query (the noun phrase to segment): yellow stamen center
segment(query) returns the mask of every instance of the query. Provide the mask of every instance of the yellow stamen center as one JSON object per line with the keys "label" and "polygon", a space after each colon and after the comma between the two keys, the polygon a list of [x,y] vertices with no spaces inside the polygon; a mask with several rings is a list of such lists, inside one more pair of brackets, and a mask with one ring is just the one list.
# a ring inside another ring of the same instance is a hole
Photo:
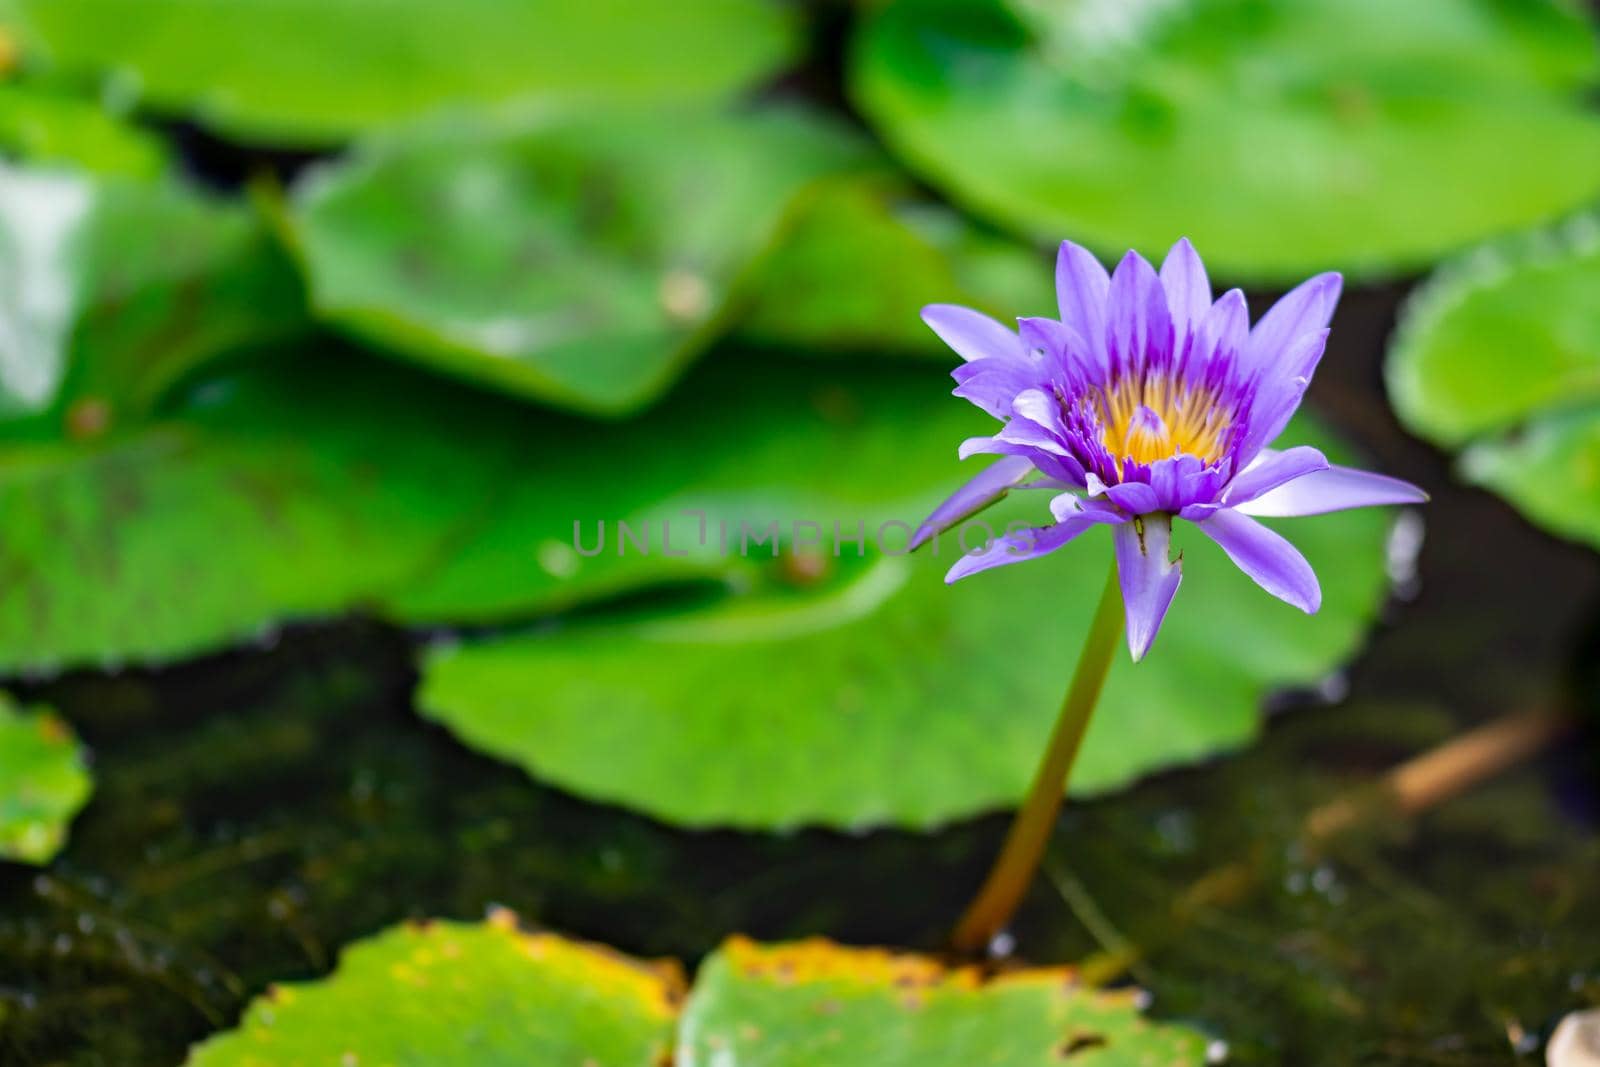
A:
{"label": "yellow stamen center", "polygon": [[1115,460],[1120,475],[1124,462],[1146,465],[1181,454],[1193,455],[1208,465],[1220,459],[1233,413],[1222,407],[1211,389],[1190,389],[1181,381],[1165,375],[1136,375],[1120,379],[1092,399],[1104,429],[1102,442]]}

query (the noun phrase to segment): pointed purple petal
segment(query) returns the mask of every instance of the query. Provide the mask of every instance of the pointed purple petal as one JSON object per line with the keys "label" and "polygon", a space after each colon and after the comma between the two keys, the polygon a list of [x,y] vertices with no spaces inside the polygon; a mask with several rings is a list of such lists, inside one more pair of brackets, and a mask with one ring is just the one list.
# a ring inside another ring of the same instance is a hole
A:
{"label": "pointed purple petal", "polygon": [[1296,548],[1279,534],[1251,518],[1224,508],[1196,526],[1219,545],[1243,572],[1269,593],[1311,615],[1320,608],[1321,592],[1317,578],[1310,565]]}
{"label": "pointed purple petal", "polygon": [[1146,366],[1161,361],[1170,355],[1172,342],[1171,316],[1167,306],[1165,293],[1153,268],[1137,253],[1130,250],[1118,265],[1112,276],[1107,308],[1107,349],[1112,367],[1126,369]]}
{"label": "pointed purple petal", "polygon": [[1008,418],[1012,412],[1012,403],[1017,394],[1039,384],[1040,374],[1037,368],[1024,358],[989,358],[959,365],[952,371],[952,377],[959,383],[952,393],[971,402],[986,412],[998,418]]}
{"label": "pointed purple petal", "polygon": [[1120,585],[1124,601],[1129,647],[1134,661],[1142,659],[1155,639],[1170,604],[1181,581],[1181,558],[1177,561],[1170,560],[1171,518],[1165,515],[1152,515],[1118,527],[1115,532],[1115,545]]}
{"label": "pointed purple petal", "polygon": [[1283,356],[1303,335],[1324,329],[1328,326],[1342,289],[1342,277],[1336,273],[1325,273],[1309,279],[1284,296],[1264,315],[1251,332],[1244,354],[1243,367],[1251,374],[1262,373],[1269,377],[1283,369]]}
{"label": "pointed purple petal", "polygon": [[998,537],[982,550],[964,555],[946,572],[945,581],[951,583],[984,570],[1038,558],[1060,548],[1093,526],[1119,521],[1101,512],[1085,510],[1049,526],[1030,528]]}
{"label": "pointed purple petal", "polygon": [[1312,374],[1323,353],[1328,332],[1324,329],[1301,336],[1281,358],[1283,363],[1296,369],[1297,373],[1270,376],[1259,383],[1256,398],[1248,416],[1249,428],[1237,451],[1238,462],[1248,465],[1264,446],[1270,445],[1284,429],[1302,401]]}
{"label": "pointed purple petal", "polygon": [[964,360],[971,362],[988,358],[1021,355],[1023,351],[1019,337],[1004,325],[984,314],[962,306],[946,304],[932,304],[923,308],[921,315],[924,322]]}
{"label": "pointed purple petal", "polygon": [[1103,366],[1106,306],[1110,280],[1106,270],[1089,251],[1069,241],[1064,241],[1059,250],[1056,269],[1056,286],[1061,321],[1076,331],[1089,347],[1089,356]]}
{"label": "pointed purple petal", "polygon": [[1223,505],[1230,507],[1253,500],[1285,483],[1313,472],[1327,470],[1330,465],[1321,450],[1308,446],[1297,446],[1284,451],[1264,450],[1238,475],[1229,483],[1222,498]]}
{"label": "pointed purple petal", "polygon": [[1206,366],[1213,358],[1238,359],[1248,341],[1249,334],[1248,306],[1244,293],[1237,288],[1224,293],[1210,308],[1200,321],[1195,342],[1192,351],[1199,366]]}
{"label": "pointed purple petal", "polygon": [[1410,483],[1384,475],[1343,466],[1331,466],[1327,470],[1313,472],[1278,486],[1239,506],[1240,513],[1263,517],[1289,517],[1308,516],[1361,507],[1423,503],[1428,500],[1428,494]]}
{"label": "pointed purple petal", "polygon": [[1187,334],[1196,332],[1199,324],[1210,310],[1212,303],[1211,289],[1203,262],[1187,238],[1180,238],[1169,252],[1160,269],[1159,274],[1167,298],[1175,334],[1180,339]]}
{"label": "pointed purple petal", "polygon": [[934,534],[945,530],[996,502],[1035,472],[1032,464],[1025,457],[1007,456],[998,460],[970,480],[936,508],[918,528],[907,549],[914,550],[929,540]]}

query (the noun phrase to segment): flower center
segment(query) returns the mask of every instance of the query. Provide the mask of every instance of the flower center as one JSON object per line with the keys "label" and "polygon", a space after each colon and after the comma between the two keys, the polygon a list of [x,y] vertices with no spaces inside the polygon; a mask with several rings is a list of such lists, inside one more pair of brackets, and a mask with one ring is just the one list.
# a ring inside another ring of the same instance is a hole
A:
{"label": "flower center", "polygon": [[1166,374],[1139,374],[1120,378],[1089,398],[1103,427],[1102,442],[1115,461],[1119,475],[1127,462],[1144,466],[1181,454],[1193,455],[1209,466],[1222,457],[1233,411],[1221,405],[1212,389],[1188,387],[1182,380]]}

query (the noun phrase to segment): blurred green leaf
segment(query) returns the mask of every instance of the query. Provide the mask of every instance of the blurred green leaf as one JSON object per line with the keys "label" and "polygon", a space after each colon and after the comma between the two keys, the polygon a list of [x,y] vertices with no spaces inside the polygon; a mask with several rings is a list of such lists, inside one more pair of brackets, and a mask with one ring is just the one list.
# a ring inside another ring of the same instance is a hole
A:
{"label": "blurred green leaf", "polygon": [[1207,1062],[1207,1038],[1182,1026],[1151,1023],[1141,1018],[1137,990],[1095,991],[1080,984],[1071,968],[1031,969],[985,977],[974,967],[952,969],[928,957],[840,946],[821,939],[769,946],[734,937],[703,965],[684,1011],[675,1063],[682,1067],[924,1067],[937,1064],[1012,1067],[1197,1067]]}
{"label": "blurred green leaf", "polygon": [[0,599],[0,670],[53,669],[72,664],[162,661],[252,636],[282,620],[342,613],[404,583],[443,550],[449,534],[492,499],[493,485],[513,477],[515,411],[491,406],[323,350],[224,377],[201,387],[183,411],[100,441],[25,443],[0,449],[0,573],[6,574],[7,595]]}
{"label": "blurred green leaf", "polygon": [[878,167],[868,147],[845,129],[797,111],[770,110],[727,116],[703,112],[654,111],[572,119],[461,119],[395,135],[310,178],[297,190],[293,216],[319,314],[386,348],[471,380],[590,412],[621,413],[648,402],[720,331],[740,280],[771,244],[797,195],[819,176]]}
{"label": "blurred green leaf", "polygon": [[65,841],[67,824],[88,799],[93,785],[74,736],[68,726],[47,709],[19,710],[9,696],[0,692],[0,859],[36,864],[49,863]]}
{"label": "blurred green leaf", "polygon": [[799,43],[794,13],[773,0],[593,0],[578,5],[560,0],[306,0],[14,0],[24,41],[38,56],[71,75],[104,74],[113,88],[160,111],[187,114],[202,124],[240,139],[287,144],[321,144],[453,104],[492,104],[524,98],[589,106],[601,103],[718,99],[736,93],[787,61]]}
{"label": "blurred green leaf", "polygon": [[742,339],[797,348],[816,355],[855,354],[928,356],[948,362],[950,351],[917,317],[924,304],[949,301],[981,309],[1000,317],[1053,312],[1055,300],[1045,257],[1009,240],[986,233],[952,211],[918,198],[899,181],[859,179],[827,183],[806,199],[755,282],[750,306],[741,317],[736,332]]}
{"label": "blurred green leaf", "polygon": [[168,165],[166,148],[154,134],[118,119],[94,102],[49,88],[22,83],[0,83],[0,155],[34,164],[72,165],[94,173],[150,178],[160,175]]}
{"label": "blurred green leaf", "polygon": [[535,1064],[568,1067],[660,1067],[668,1054],[683,981],[674,967],[646,965],[599,947],[573,942],[552,934],[519,932],[509,914],[499,911],[488,923],[418,922],[394,928],[345,949],[336,974],[319,982],[274,987],[251,1005],[239,1027],[195,1046],[186,1062],[191,1067],[309,1067],[314,1064],[400,1064],[434,1067],[522,1067]]}
{"label": "blurred green leaf", "polygon": [[1447,448],[1464,449],[1457,469],[1469,480],[1493,489],[1541,525],[1600,548],[1600,301],[1600,220],[1583,214],[1558,229],[1528,233],[1485,247],[1446,267],[1414,294],[1401,320],[1387,361],[1388,393],[1408,427]]}
{"label": "blurred green leaf", "polygon": [[247,209],[207,198],[171,182],[154,182],[0,165],[0,421],[0,435],[97,437],[127,418],[148,415],[167,390],[201,364],[235,349],[284,336],[304,322],[303,301],[293,268]]}
{"label": "blurred green leaf", "polygon": [[[897,520],[913,524],[959,482],[963,472],[952,460],[952,443],[983,429],[987,417],[961,404],[944,402],[948,380],[943,374],[874,366],[798,363],[734,350],[694,374],[663,404],[624,424],[598,427],[575,420],[533,419],[509,447],[527,459],[521,473],[503,480],[492,508],[460,539],[461,549],[389,598],[389,614],[412,622],[506,622],[647,586],[714,578],[750,582],[772,566],[770,545],[743,559],[737,552],[743,523],[757,534],[774,520],[811,519],[830,526],[836,517],[848,528]],[[618,551],[623,524],[636,536],[649,536],[649,550]],[[593,551],[603,521],[606,549]]]}
{"label": "blurred green leaf", "polygon": [[[1110,538],[1091,535],[1050,558],[946,587],[940,577],[961,551],[951,534],[931,554],[895,556],[929,504],[974,470],[951,460],[952,445],[963,437],[941,381],[906,378],[896,393],[839,380],[820,395],[861,421],[824,433],[800,393],[789,407],[745,412],[760,435],[729,425],[720,446],[724,456],[749,457],[751,468],[722,483],[715,466],[703,482],[694,476],[706,453],[688,449],[672,509],[702,508],[712,515],[710,545],[724,541],[716,519],[732,512],[741,492],[749,530],[761,535],[770,521],[814,520],[830,544],[836,519],[848,535],[860,519],[885,547],[860,557],[852,544],[776,559],[729,521],[728,552],[765,568],[742,576],[736,591],[708,603],[639,607],[538,631],[441,645],[427,659],[418,707],[469,743],[582,795],[632,807],[677,824],[750,827],[929,825],[1014,803],[1025,790],[1108,566]],[[1305,616],[1261,592],[1203,536],[1184,536],[1185,582],[1153,654],[1136,670],[1119,663],[1075,771],[1074,787],[1085,794],[1119,786],[1156,767],[1200,759],[1253,737],[1263,695],[1276,687],[1317,683],[1355,650],[1384,590],[1384,515],[1352,512],[1282,524],[1321,575],[1326,600],[1318,616]],[[503,511],[496,543],[510,545],[514,528],[531,540],[542,527],[531,503]],[[997,532],[1008,519],[1043,520],[1045,496],[1025,493],[990,523]],[[1338,455],[1338,446],[1303,417],[1289,433]],[[763,447],[789,419],[799,419],[784,452]],[[695,523],[680,519],[671,525],[677,545],[694,544]],[[583,568],[624,552],[613,523],[611,540]],[[600,510],[617,518],[641,513],[636,506]],[[582,544],[593,551],[597,532],[586,520]],[[657,447],[677,456],[677,441],[665,436]],[[889,517],[907,525],[874,534]]]}
{"label": "blurred green leaf", "polygon": [[[0,670],[45,669],[86,662],[167,660],[253,635],[278,621],[368,609],[402,621],[437,623],[522,619],[648,586],[743,574],[753,565],[724,558],[713,547],[586,557],[575,550],[574,523],[582,520],[586,544],[597,522],[675,520],[682,545],[690,544],[683,507],[703,506],[711,524],[811,512],[887,517],[916,512],[934,503],[961,473],[948,459],[949,444],[981,425],[982,416],[950,403],[927,425],[939,436],[938,464],[907,469],[891,427],[908,424],[944,390],[943,375],[864,370],[844,381],[840,372],[735,357],[689,380],[670,402],[627,424],[596,423],[540,411],[325,346],[244,368],[201,385],[180,409],[122,435],[86,442],[36,442],[0,447],[0,567],[10,592],[0,600]],[[867,416],[878,411],[900,413],[884,428]],[[856,479],[827,478],[828,469],[861,471]]]}
{"label": "blurred green leaf", "polygon": [[1130,246],[1158,255],[1179,236],[1190,236],[1218,276],[1279,284],[1329,266],[1368,276],[1414,268],[1472,241],[1571,209],[1600,193],[1600,124],[1590,100],[1600,70],[1592,27],[1575,5],[1548,0],[1516,4],[1471,0],[1149,0],[1060,4],[1034,0],[896,0],[873,16],[857,41],[850,73],[853,94],[892,146],[930,180],[986,216],[1040,239],[1076,238],[1115,255]]}

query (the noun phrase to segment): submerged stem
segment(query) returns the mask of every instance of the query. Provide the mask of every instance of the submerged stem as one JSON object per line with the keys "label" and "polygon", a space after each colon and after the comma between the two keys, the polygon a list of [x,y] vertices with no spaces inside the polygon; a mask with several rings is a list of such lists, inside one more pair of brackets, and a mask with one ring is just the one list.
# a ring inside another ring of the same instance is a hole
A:
{"label": "submerged stem", "polygon": [[1115,558],[1044,756],[1022,807],[1017,811],[1000,852],[983,885],[959,921],[952,936],[952,947],[959,952],[978,953],[1010,922],[1034,877],[1065,794],[1067,780],[1123,631],[1124,611]]}

